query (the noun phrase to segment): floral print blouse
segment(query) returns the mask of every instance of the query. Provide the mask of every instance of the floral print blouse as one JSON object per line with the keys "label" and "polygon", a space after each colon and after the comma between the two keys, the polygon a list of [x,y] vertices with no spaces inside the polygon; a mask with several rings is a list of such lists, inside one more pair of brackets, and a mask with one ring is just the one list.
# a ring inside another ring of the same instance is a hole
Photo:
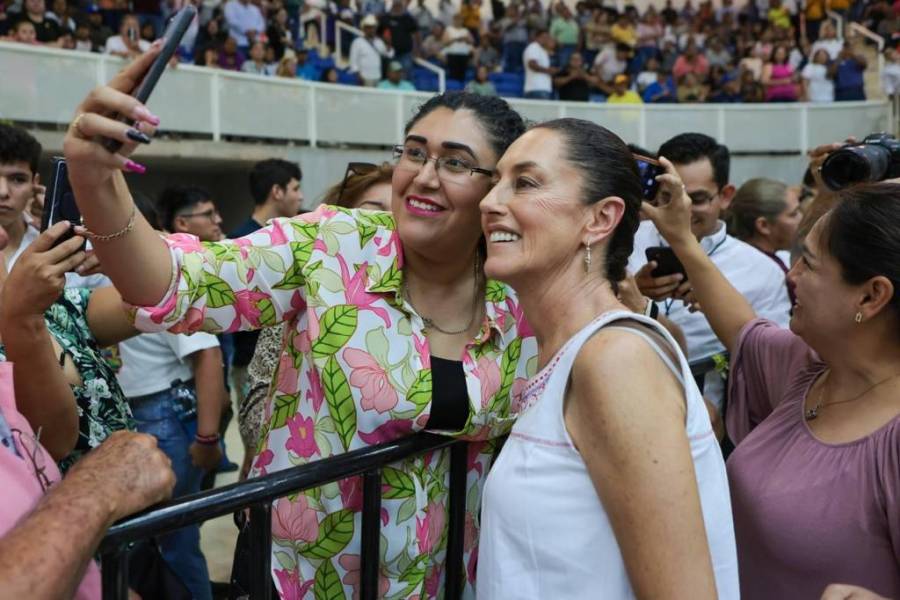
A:
{"label": "floral print blouse", "polygon": [[[182,233],[167,238],[175,268],[171,288],[159,305],[135,310],[138,329],[217,332],[268,327],[289,322],[268,401],[253,473],[263,474],[406,436],[423,429],[431,412],[432,388],[429,346],[422,319],[402,297],[403,252],[393,219],[389,214],[322,206],[317,211],[289,219],[275,219],[266,227],[243,238],[206,244]],[[482,486],[496,448],[493,439],[508,432],[515,415],[510,414],[511,401],[536,369],[537,345],[513,293],[500,282],[487,281],[485,315],[479,335],[467,344],[462,360],[469,397],[469,420],[460,432],[443,432],[473,441],[469,446],[464,556],[468,592],[472,593],[477,559],[478,517]],[[283,598],[351,598],[359,594],[362,482],[356,477],[277,500],[273,508],[273,578]],[[380,598],[433,598],[442,595],[447,537],[449,450],[440,450],[383,468]]]}
{"label": "floral print blouse", "polygon": [[[61,296],[45,313],[45,321],[49,332],[72,361],[81,379],[81,385],[72,386],[79,414],[79,434],[74,450],[58,463],[63,474],[88,451],[100,445],[109,435],[118,430],[137,430],[130,407],[117,381],[115,373],[105,358],[89,327],[86,316],[91,290],[86,288],[66,288]],[[5,349],[0,349],[0,353],[5,356]]]}

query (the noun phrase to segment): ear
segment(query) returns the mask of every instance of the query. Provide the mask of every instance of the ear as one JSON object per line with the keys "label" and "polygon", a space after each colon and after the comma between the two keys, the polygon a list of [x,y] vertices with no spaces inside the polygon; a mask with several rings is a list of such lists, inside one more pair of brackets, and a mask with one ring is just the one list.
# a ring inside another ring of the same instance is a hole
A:
{"label": "ear", "polygon": [[722,188],[720,194],[720,202],[722,210],[727,210],[731,203],[736,192],[736,188],[733,184],[728,184]]}
{"label": "ear", "polygon": [[764,237],[768,237],[771,232],[771,226],[768,220],[764,217],[760,216],[754,222],[754,232]]}
{"label": "ear", "polygon": [[587,207],[586,215],[581,237],[584,244],[592,246],[610,238],[621,220],[625,210],[625,202],[621,197],[612,196],[603,199]]}
{"label": "ear", "polygon": [[893,284],[887,277],[881,276],[875,276],[862,285],[862,296],[857,305],[858,312],[861,312],[866,320],[872,318],[881,313],[893,298],[895,289]]}
{"label": "ear", "polygon": [[269,199],[280,200],[284,194],[284,190],[277,184],[273,184],[269,194]]}

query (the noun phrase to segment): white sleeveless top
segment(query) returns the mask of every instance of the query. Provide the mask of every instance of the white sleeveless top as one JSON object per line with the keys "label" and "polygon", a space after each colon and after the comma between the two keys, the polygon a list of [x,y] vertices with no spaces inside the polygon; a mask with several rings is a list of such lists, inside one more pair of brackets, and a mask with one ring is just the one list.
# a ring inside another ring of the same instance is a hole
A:
{"label": "white sleeveless top", "polygon": [[558,598],[569,600],[626,599],[634,596],[616,538],[582,458],[568,434],[563,415],[563,402],[569,375],[578,352],[590,337],[613,321],[627,319],[644,323],[660,334],[678,354],[680,364],[676,366],[648,333],[623,325],[611,326],[643,337],[677,376],[685,390],[687,413],[686,424],[719,598],[723,600],[739,599],[738,571],[730,498],[724,462],[701,395],[691,375],[687,361],[670,335],[656,321],[628,312],[616,311],[603,314],[571,338],[541,372],[531,380],[522,395],[523,406],[509,437],[487,479],[484,488],[477,582],[477,595],[480,600]]}

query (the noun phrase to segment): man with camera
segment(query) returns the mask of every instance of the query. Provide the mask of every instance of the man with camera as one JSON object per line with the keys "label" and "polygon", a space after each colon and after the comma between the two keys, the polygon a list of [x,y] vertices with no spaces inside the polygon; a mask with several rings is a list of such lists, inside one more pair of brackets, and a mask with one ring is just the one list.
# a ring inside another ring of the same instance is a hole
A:
{"label": "man with camera", "polygon": [[[712,261],[747,299],[758,314],[784,326],[789,322],[790,305],[783,271],[770,259],[749,245],[727,234],[721,215],[728,207],[736,189],[729,182],[730,156],[728,149],[709,136],[697,133],[685,133],[672,138],[660,147],[659,155],[672,161],[692,201],[691,229]],[[658,303],[659,312],[681,327],[687,339],[689,361],[696,361],[710,357],[724,350],[702,312],[695,312],[689,301],[691,284],[679,270],[680,263],[666,260],[667,275],[657,271],[666,256],[667,245],[651,221],[643,221],[635,237],[634,250],[629,262],[629,272],[635,273],[636,283],[643,294]],[[722,377],[711,371],[705,379],[704,394],[721,413],[724,394]],[[648,261],[648,254],[659,258]]]}

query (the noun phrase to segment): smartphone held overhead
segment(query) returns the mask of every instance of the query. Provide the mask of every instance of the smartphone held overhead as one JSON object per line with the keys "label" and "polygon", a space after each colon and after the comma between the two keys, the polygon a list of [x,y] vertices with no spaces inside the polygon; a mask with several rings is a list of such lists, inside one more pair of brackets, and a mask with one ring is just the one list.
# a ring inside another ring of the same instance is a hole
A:
{"label": "smartphone held overhead", "polygon": [[643,199],[650,203],[654,203],[659,189],[659,183],[655,177],[665,172],[664,167],[655,159],[637,154],[634,155],[637,165],[642,188]]}
{"label": "smartphone held overhead", "polygon": [[[132,92],[132,96],[143,104],[146,104],[159,79],[177,50],[180,42],[197,13],[195,7],[189,4],[183,8],[173,17],[164,34],[163,46],[159,54],[154,60],[144,77]],[[124,145],[120,141],[107,138],[102,141],[102,145],[110,152],[117,152]],[[133,124],[132,119],[120,117],[123,122]]]}

